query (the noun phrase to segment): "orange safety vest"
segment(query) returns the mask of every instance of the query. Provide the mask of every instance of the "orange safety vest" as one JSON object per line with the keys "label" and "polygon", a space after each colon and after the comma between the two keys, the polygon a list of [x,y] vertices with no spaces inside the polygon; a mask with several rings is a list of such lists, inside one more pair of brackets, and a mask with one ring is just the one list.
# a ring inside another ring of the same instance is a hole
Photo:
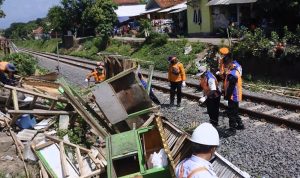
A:
{"label": "orange safety vest", "polygon": [[186,79],[185,69],[184,68],[182,63],[178,62],[175,64],[171,64],[169,65],[168,74],[168,80],[172,82],[176,82],[185,81]]}
{"label": "orange safety vest", "polygon": [[6,70],[7,63],[8,64],[10,63],[6,62],[0,62],[0,72],[5,72]]}
{"label": "orange safety vest", "polygon": [[87,79],[91,79],[89,78],[94,77],[95,81],[95,83],[98,83],[106,79],[106,72],[104,68],[102,72],[103,73],[99,73],[95,68],[94,71],[87,76]]}
{"label": "orange safety vest", "polygon": [[[198,173],[203,171],[207,171],[207,168],[203,167],[199,167],[194,169],[188,174],[187,178],[192,178],[192,176]],[[180,168],[179,178],[185,178],[183,177],[184,173],[184,170],[183,163]]]}
{"label": "orange safety vest", "polygon": [[228,74],[227,73],[226,78],[224,82],[225,95],[226,95],[227,89],[229,86],[229,82],[227,80],[228,75],[233,75],[236,79],[237,77],[237,82],[235,87],[234,88],[233,95],[232,93],[231,100],[232,100],[236,102],[238,102],[242,101],[242,79],[240,73],[236,67],[234,67],[234,68],[230,70]]}
{"label": "orange safety vest", "polygon": [[208,84],[208,80],[211,78],[213,78],[215,81],[217,91],[218,89],[218,84],[217,80],[213,74],[208,71],[207,71],[204,78],[200,78],[200,85],[203,90],[203,91],[206,97],[207,96],[208,96],[210,92],[210,89]]}
{"label": "orange safety vest", "polygon": [[218,60],[218,66],[220,74],[221,75],[223,75],[225,71],[224,63],[224,59],[222,58]]}

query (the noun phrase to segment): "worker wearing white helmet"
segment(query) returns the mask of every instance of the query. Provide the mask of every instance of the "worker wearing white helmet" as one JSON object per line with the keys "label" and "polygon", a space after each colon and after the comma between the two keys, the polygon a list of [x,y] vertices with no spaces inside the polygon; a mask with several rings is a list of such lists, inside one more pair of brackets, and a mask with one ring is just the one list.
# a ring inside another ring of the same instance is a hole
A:
{"label": "worker wearing white helmet", "polygon": [[217,176],[213,169],[213,165],[209,162],[213,157],[217,147],[219,146],[219,135],[216,129],[209,123],[203,123],[196,128],[193,133],[191,138],[192,144],[192,156],[183,160],[177,165],[176,170],[176,177],[179,178],[217,178]]}

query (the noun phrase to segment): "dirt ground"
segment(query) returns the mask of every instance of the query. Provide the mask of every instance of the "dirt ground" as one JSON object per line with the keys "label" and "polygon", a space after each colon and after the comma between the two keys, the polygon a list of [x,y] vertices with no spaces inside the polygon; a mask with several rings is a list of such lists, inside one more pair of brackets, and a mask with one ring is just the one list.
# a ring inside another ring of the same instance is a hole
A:
{"label": "dirt ground", "polygon": [[[26,176],[24,169],[24,166],[21,159],[16,155],[17,151],[13,141],[11,137],[4,132],[0,132],[0,160],[0,178],[25,178]],[[30,178],[34,178],[38,177],[39,173],[37,169],[37,165],[33,164],[27,164],[27,168],[30,176]]]}

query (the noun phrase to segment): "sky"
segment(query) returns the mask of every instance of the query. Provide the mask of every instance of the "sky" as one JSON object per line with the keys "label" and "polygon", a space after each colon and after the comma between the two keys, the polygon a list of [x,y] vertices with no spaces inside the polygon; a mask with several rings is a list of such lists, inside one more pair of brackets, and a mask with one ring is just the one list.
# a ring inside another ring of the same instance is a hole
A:
{"label": "sky", "polygon": [[9,27],[11,23],[20,22],[26,22],[40,18],[46,17],[48,11],[52,6],[60,4],[60,0],[4,0],[4,2],[1,7],[1,8],[7,16],[4,18],[0,18],[0,29],[4,29]]}

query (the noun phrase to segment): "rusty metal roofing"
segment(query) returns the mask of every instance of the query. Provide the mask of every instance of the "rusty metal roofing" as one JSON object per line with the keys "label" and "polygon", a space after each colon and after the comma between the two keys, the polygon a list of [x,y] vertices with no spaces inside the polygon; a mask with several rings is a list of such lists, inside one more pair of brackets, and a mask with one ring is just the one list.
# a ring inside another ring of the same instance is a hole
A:
{"label": "rusty metal roofing", "polygon": [[138,0],[114,0],[112,1],[118,5],[127,5],[132,4],[130,5],[135,4],[140,4],[140,1]]}

